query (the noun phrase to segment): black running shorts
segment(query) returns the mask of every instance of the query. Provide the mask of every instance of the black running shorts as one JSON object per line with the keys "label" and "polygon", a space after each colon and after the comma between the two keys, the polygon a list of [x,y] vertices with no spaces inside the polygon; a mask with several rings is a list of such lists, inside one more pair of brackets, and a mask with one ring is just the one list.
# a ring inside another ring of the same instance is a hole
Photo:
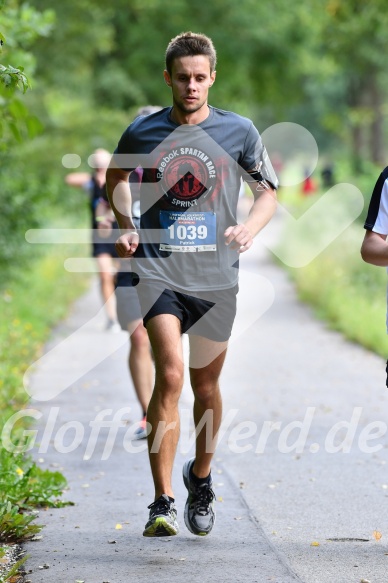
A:
{"label": "black running shorts", "polygon": [[177,317],[181,323],[181,332],[191,335],[196,335],[220,342],[227,341],[230,337],[236,313],[236,304],[238,289],[238,285],[228,289],[213,291],[191,291],[166,289],[164,282],[146,281],[140,283],[137,287],[138,295],[143,315],[143,320],[145,327],[151,318],[161,314],[171,314]]}

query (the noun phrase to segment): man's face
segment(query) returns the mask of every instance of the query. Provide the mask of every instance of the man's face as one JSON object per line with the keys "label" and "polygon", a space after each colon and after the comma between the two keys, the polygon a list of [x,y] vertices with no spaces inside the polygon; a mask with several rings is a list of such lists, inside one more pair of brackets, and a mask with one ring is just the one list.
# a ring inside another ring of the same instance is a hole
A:
{"label": "man's face", "polygon": [[164,73],[165,81],[172,89],[174,107],[187,114],[193,113],[197,111],[207,104],[208,92],[209,88],[214,82],[216,74],[215,71],[211,74],[209,58],[204,55],[177,58],[173,62],[171,76],[166,70]]}

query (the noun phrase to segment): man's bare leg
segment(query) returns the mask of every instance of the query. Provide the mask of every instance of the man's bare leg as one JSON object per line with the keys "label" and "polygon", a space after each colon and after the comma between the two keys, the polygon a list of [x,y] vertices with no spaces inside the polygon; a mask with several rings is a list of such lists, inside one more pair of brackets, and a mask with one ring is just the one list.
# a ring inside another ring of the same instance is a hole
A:
{"label": "man's bare leg", "polygon": [[99,270],[99,274],[101,294],[105,305],[105,309],[109,320],[113,321],[117,321],[116,308],[116,303],[114,279],[114,264],[112,258],[109,254],[105,253],[96,257]]}
{"label": "man's bare leg", "polygon": [[[215,342],[199,336],[190,336],[190,376],[194,397],[194,421],[196,429],[204,417],[207,421],[198,433],[196,439],[196,453],[195,462],[192,469],[194,474],[199,478],[204,478],[209,475],[211,462],[216,446],[216,438],[222,419],[222,402],[219,384],[219,378],[225,359],[227,346],[227,342]],[[213,360],[204,367],[199,368],[195,366],[204,361],[203,355],[206,355],[207,363],[213,354]]]}
{"label": "man's bare leg", "polygon": [[135,391],[143,412],[147,411],[152,392],[154,377],[154,367],[151,354],[150,343],[147,332],[141,320],[130,322],[128,328],[131,335],[129,358],[129,367],[134,386]]}
{"label": "man's bare leg", "polygon": [[[196,457],[186,461],[183,467],[183,479],[188,492],[184,514],[185,523],[189,531],[198,536],[207,536],[213,528],[216,516],[214,506],[215,494],[212,488],[212,479],[210,473],[210,466],[216,446],[216,437],[221,423],[222,411],[222,403],[219,385],[219,378],[225,358],[227,343],[214,342],[200,336],[190,336],[190,376],[194,397],[194,418],[196,429]],[[205,354],[208,358],[204,359]]]}
{"label": "man's bare leg", "polygon": [[147,410],[147,421],[151,424],[152,429],[148,437],[148,445],[150,462],[155,488],[155,500],[163,494],[174,497],[171,480],[172,472],[180,430],[179,421],[178,403],[183,385],[183,366],[180,322],[177,317],[169,314],[161,314],[150,319],[147,324],[147,329],[155,360],[155,387]]}

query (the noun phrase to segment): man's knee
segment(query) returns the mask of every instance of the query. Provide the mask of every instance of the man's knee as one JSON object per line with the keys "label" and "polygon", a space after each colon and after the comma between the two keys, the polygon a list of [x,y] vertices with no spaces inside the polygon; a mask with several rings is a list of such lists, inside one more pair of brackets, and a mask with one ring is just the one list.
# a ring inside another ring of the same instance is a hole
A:
{"label": "man's knee", "polygon": [[139,321],[139,324],[134,330],[131,334],[131,341],[132,347],[137,348],[135,349],[149,348],[150,344],[147,332],[143,325],[141,321]]}
{"label": "man's knee", "polygon": [[160,391],[165,395],[175,396],[177,393],[180,394],[183,384],[183,367],[170,365],[158,368],[156,372],[156,383]]}
{"label": "man's knee", "polygon": [[213,383],[192,384],[193,393],[196,400],[199,401],[205,405],[213,400],[215,395],[219,390],[218,382]]}
{"label": "man's knee", "polygon": [[101,270],[100,268],[100,274],[99,272],[100,279],[103,284],[108,283],[113,285],[114,281],[114,275],[111,271],[107,270]]}
{"label": "man's knee", "polygon": [[221,371],[221,366],[219,367],[210,366],[202,369],[190,368],[190,381],[195,398],[205,403],[213,398],[214,394],[219,390],[219,379]]}

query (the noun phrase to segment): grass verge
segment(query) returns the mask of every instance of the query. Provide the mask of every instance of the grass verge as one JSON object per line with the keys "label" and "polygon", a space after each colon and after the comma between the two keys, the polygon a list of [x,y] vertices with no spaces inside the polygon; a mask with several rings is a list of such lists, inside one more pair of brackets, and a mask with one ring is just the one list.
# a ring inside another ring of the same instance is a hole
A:
{"label": "grass verge", "polygon": [[[0,323],[0,393],[2,405],[0,413],[0,428],[1,434],[5,423],[15,412],[24,408],[28,402],[28,396],[23,387],[23,376],[27,368],[39,355],[53,325],[65,317],[72,302],[86,289],[88,280],[83,276],[66,272],[63,266],[64,259],[69,255],[69,249],[54,245],[47,254],[36,260],[31,269],[18,274],[17,278],[9,283],[8,287],[0,292],[0,306],[3,317]],[[0,452],[0,546],[4,549],[7,543],[16,543],[36,535],[42,527],[33,523],[36,517],[36,507],[59,506],[65,504],[58,500],[66,486],[66,480],[62,474],[40,469],[30,457],[8,451],[1,441]],[[17,442],[18,438],[27,427],[22,419],[13,434],[13,442]],[[15,569],[14,565],[8,572],[0,574],[0,581],[8,581]]]}

